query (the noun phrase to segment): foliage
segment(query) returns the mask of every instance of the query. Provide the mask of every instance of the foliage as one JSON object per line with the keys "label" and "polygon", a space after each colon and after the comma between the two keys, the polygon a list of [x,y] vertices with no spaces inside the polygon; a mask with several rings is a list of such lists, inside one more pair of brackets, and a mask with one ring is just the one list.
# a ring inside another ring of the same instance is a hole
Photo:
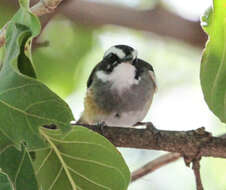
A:
{"label": "foliage", "polygon": [[[38,19],[30,13],[28,6],[29,0],[20,0],[20,9],[11,20],[8,25],[6,35],[6,43],[4,49],[3,65],[0,74],[0,161],[0,187],[17,190],[24,189],[75,189],[111,189],[126,190],[130,180],[130,174],[128,168],[120,154],[114,146],[103,137],[87,129],[78,127],[72,129],[69,123],[73,118],[72,112],[66,103],[36,78],[36,71],[32,62],[31,55],[31,40],[40,33],[40,24]],[[57,125],[57,130],[48,130],[41,127],[52,124]],[[33,167],[37,170],[35,174]]]}
{"label": "foliage", "polygon": [[[82,66],[81,61],[87,54],[91,50],[93,43],[93,29],[87,29],[79,25],[76,25],[60,17],[57,17],[52,20],[45,29],[41,35],[40,42],[48,40],[50,45],[49,47],[39,48],[35,49],[33,55],[34,64],[35,64],[38,76],[39,79],[46,84],[58,94],[62,97],[66,97],[75,90],[78,86],[79,80],[75,80],[75,75],[77,74],[81,76],[81,68]],[[81,77],[77,76],[77,79]],[[60,36],[64,36],[63,38]]]}
{"label": "foliage", "polygon": [[129,171],[124,163],[120,154],[104,137],[97,135],[89,130],[82,127],[77,126],[65,135],[63,136],[59,135],[59,131],[55,130],[54,132],[42,128],[41,132],[50,146],[46,149],[42,149],[36,152],[36,158],[34,164],[38,180],[44,189],[52,189],[57,190],[66,189],[70,189],[75,186],[78,190],[83,189],[87,190],[95,189],[99,190],[106,189],[119,189],[126,190],[130,179],[129,176]]}
{"label": "foliage", "polygon": [[220,0],[215,0],[213,4],[213,8],[208,9],[205,14],[202,18],[202,24],[203,28],[207,33],[209,35],[209,39],[205,49],[203,53],[201,64],[201,69],[200,74],[201,84],[205,99],[209,107],[214,113],[222,122],[226,122],[226,19],[225,2]]}
{"label": "foliage", "polygon": [[[26,149],[22,145],[22,150],[18,151],[15,147],[11,146],[3,150],[0,155],[0,166],[3,172],[8,176],[10,183],[11,187],[13,187],[13,189],[21,190],[28,189],[38,190],[37,180],[36,179],[32,165],[28,152],[24,150]],[[2,185],[9,186],[9,182],[7,181],[3,178]]]}

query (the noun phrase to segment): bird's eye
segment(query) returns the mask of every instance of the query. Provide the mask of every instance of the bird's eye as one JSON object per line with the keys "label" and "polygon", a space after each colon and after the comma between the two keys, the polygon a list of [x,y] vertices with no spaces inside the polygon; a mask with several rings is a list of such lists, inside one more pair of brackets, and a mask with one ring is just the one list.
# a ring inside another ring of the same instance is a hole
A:
{"label": "bird's eye", "polygon": [[119,60],[118,56],[112,53],[110,53],[107,57],[108,60],[112,63],[117,62],[115,61],[119,61]]}

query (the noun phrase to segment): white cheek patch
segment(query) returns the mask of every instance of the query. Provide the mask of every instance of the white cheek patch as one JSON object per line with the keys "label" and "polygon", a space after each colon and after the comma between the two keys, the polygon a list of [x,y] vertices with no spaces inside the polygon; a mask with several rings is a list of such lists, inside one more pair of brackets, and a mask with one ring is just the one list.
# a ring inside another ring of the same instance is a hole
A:
{"label": "white cheek patch", "polygon": [[122,59],[126,56],[124,52],[122,52],[124,51],[120,49],[113,46],[114,47],[109,48],[104,54],[104,58],[105,57],[109,54],[112,53],[118,56],[118,58]]}
{"label": "white cheek patch", "polygon": [[96,76],[103,82],[105,82],[109,81],[109,76],[108,75],[103,72],[105,71],[98,71],[96,74]]}
{"label": "white cheek patch", "polygon": [[112,89],[116,89],[120,92],[122,92],[127,89],[131,87],[132,85],[140,83],[138,82],[140,81],[135,79],[135,74],[136,70],[134,66],[129,63],[122,63],[120,64],[114,68],[114,70],[109,74],[107,74],[103,71],[98,71],[96,74],[97,77],[104,82],[108,82],[106,81],[112,82]]}

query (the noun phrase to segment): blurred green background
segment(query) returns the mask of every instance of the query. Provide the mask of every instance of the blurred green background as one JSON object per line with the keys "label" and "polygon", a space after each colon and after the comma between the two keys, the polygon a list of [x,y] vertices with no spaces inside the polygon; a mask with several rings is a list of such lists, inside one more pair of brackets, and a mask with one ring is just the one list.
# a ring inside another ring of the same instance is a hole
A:
{"label": "blurred green background", "polygon": [[[159,129],[172,130],[183,130],[194,129],[204,126],[216,136],[226,132],[225,127],[220,122],[209,110],[203,98],[199,78],[200,60],[203,47],[207,38],[200,26],[199,17],[212,2],[208,0],[197,1],[193,0],[141,0],[125,1],[115,0],[110,1],[104,0],[64,0],[55,12],[41,17],[42,33],[33,43],[33,59],[39,79],[60,96],[66,100],[73,111],[75,118],[79,117],[83,109],[83,100],[85,95],[87,79],[92,69],[102,58],[104,51],[112,45],[121,44],[127,44],[138,50],[138,56],[152,64],[155,70],[159,87],[152,106],[146,118],[147,121],[152,121]],[[188,190],[195,189],[195,183],[192,170],[185,166],[183,160],[179,160],[164,167],[140,179],[130,185],[129,190],[135,190],[139,189],[146,190],[172,190],[179,189]],[[221,190],[226,189],[226,171],[226,159],[202,158],[201,165],[201,174],[205,190]],[[120,149],[131,170],[135,170],[147,162],[157,157],[165,152],[131,149]],[[0,23],[1,27],[8,21],[18,8],[17,0],[0,0]],[[3,52],[1,47],[0,52],[1,58]],[[32,4],[38,1],[34,0]]]}

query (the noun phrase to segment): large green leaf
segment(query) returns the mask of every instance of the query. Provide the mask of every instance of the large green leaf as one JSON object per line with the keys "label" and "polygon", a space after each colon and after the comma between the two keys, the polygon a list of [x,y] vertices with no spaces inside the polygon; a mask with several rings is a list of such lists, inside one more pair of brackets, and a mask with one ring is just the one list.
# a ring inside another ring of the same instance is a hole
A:
{"label": "large green leaf", "polygon": [[[22,151],[18,151],[15,147],[11,146],[0,153],[0,164],[1,172],[2,172],[7,175],[10,182],[10,186],[6,180],[5,178],[1,173],[0,183],[0,187],[3,186],[7,187],[7,190],[11,187],[15,190],[38,190],[38,186],[34,172],[31,160],[28,153],[26,151],[23,145],[22,147]],[[4,190],[3,188],[0,189]]]}
{"label": "large green leaf", "polygon": [[114,146],[102,136],[87,129],[82,127],[75,127],[64,136],[60,135],[58,130],[40,129],[43,136],[49,144],[50,148],[41,149],[35,152],[35,158],[34,165],[39,184],[46,190],[54,189],[55,190],[76,190],[74,189],[81,190],[126,190],[130,181],[130,174],[129,170],[120,154]]}
{"label": "large green leaf", "polygon": [[[30,39],[38,34],[40,29],[40,24],[37,18],[29,12],[26,6],[20,8],[9,24],[7,29],[6,38],[5,53],[3,62],[3,66],[0,73],[0,131],[9,139],[13,142],[18,144],[24,140],[29,148],[39,148],[45,145],[40,135],[38,128],[43,125],[48,124],[55,124],[60,128],[64,130],[70,129],[69,123],[73,118],[71,111],[66,103],[39,81],[35,79],[35,72],[30,57],[30,47],[29,43]],[[26,5],[26,1],[22,0],[23,4]]]}
{"label": "large green leaf", "polygon": [[205,14],[202,18],[202,24],[203,28],[207,33],[209,37],[206,47],[203,53],[201,65],[201,70],[200,74],[201,84],[205,99],[209,107],[214,113],[222,122],[226,122],[226,6],[225,1],[221,0],[213,0],[213,8],[207,10]]}

